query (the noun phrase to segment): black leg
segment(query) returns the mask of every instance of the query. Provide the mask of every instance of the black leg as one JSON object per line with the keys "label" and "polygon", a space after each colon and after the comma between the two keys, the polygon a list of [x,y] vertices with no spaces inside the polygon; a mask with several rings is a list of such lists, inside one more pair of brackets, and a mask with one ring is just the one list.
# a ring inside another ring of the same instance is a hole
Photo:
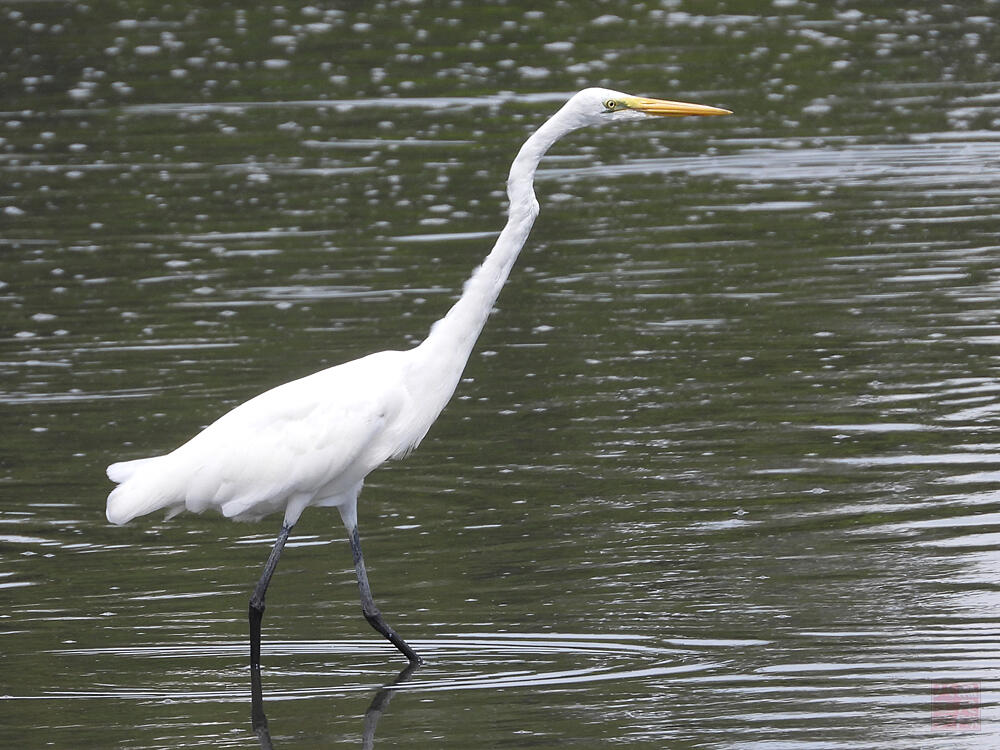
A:
{"label": "black leg", "polygon": [[356,524],[348,528],[348,532],[359,587],[362,610],[366,619],[372,627],[387,639],[413,664],[422,664],[423,660],[416,653],[384,620],[372,597],[361,549],[359,533]]}
{"label": "black leg", "polygon": [[263,570],[260,578],[254,589],[249,602],[250,648],[250,662],[251,670],[259,670],[260,664],[261,623],[265,607],[265,594],[272,576],[276,568],[283,549],[292,529],[292,525],[283,524]]}
{"label": "black leg", "polygon": [[251,695],[252,699],[251,710],[252,727],[259,740],[262,750],[273,750],[273,744],[270,737],[268,723],[263,706],[262,690],[259,666],[251,670]]}

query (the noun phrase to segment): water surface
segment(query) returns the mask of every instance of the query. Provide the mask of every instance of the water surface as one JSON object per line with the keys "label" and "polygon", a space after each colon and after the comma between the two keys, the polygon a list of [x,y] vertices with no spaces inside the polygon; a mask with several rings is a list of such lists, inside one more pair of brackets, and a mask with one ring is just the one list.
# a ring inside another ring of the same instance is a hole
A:
{"label": "water surface", "polygon": [[[0,215],[0,398],[5,413],[0,474],[1,740],[17,747],[258,747],[247,667],[246,600],[281,521],[246,526],[203,515],[109,527],[103,516],[108,462],[170,450],[231,406],[275,384],[378,349],[412,346],[443,313],[504,222],[504,172],[519,143],[573,91],[590,84],[729,107],[734,117],[662,121],[577,133],[556,146],[537,174],[542,214],[450,405],[415,454],[370,476],[359,513],[374,591],[388,618],[429,660],[413,674],[361,619],[348,547],[337,514],[315,509],[302,516],[270,590],[264,625],[262,708],[273,747],[312,746],[799,748],[984,748],[996,745],[1000,519],[997,221],[1000,210],[1000,110],[995,3],[890,8],[874,3],[726,2],[472,6],[382,2],[368,9],[88,6],[27,2],[1,5],[4,58]],[[950,683],[977,692],[979,723],[945,700]]]}

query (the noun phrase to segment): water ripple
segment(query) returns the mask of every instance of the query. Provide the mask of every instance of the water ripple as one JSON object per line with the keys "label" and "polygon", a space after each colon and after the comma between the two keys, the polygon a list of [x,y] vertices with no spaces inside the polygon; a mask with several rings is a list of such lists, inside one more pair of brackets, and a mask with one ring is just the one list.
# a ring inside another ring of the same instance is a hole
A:
{"label": "water ripple", "polygon": [[[573,635],[459,634],[431,639],[412,639],[413,646],[429,659],[418,675],[401,688],[410,691],[434,691],[556,686],[700,674],[719,666],[718,657],[723,650],[761,642],[703,639],[673,639],[669,645],[651,645],[656,642],[645,637]],[[49,653],[67,657],[185,660],[194,659],[244,659],[247,653],[246,643],[214,642],[191,645],[158,645],[119,648],[61,649]],[[247,699],[244,692],[226,687],[202,690],[150,688],[106,685],[94,690],[72,691],[48,691],[38,696],[6,696],[10,698],[80,698],[171,699],[225,701]],[[384,655],[390,648],[377,641],[315,640],[307,641],[274,641],[263,644],[263,654],[273,660],[294,656],[351,659]],[[268,698],[300,699],[367,690],[372,686],[364,684],[345,685],[339,680],[332,684],[269,689]],[[313,676],[330,675],[331,669],[322,666]],[[297,682],[301,682],[303,669],[296,669]]]}

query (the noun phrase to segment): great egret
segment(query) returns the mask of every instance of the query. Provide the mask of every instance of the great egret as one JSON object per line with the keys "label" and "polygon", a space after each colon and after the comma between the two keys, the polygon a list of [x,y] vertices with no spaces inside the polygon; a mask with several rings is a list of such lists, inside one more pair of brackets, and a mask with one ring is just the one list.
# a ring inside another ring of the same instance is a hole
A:
{"label": "great egret", "polygon": [[337,507],[348,533],[365,619],[414,664],[423,660],[385,621],[371,596],[357,525],[357,500],[367,474],[387,460],[405,456],[419,444],[452,395],[476,341],[539,212],[532,181],[540,159],[557,139],[581,127],[654,116],[729,115],[728,110],[694,104],[638,97],[607,89],[590,88],[580,91],[526,140],[513,161],[507,182],[509,217],[491,252],[469,278],[458,301],[431,328],[424,342],[406,351],[381,351],[278,386],[234,408],[169,454],[111,464],[106,473],[118,485],[108,496],[106,515],[110,523],[123,524],[138,516],[164,508],[168,518],[186,509],[197,513],[213,507],[229,518],[253,520],[283,510],[284,522],[249,601],[251,668],[259,670],[261,624],[266,591],[291,530],[307,506]]}

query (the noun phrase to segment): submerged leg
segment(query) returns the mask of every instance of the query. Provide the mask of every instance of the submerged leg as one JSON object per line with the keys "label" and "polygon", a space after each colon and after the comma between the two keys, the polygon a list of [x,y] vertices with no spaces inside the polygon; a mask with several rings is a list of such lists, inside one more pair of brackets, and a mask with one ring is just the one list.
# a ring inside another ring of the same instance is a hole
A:
{"label": "submerged leg", "polygon": [[262,750],[273,750],[273,744],[270,736],[267,718],[264,712],[260,671],[258,667],[251,669],[251,714],[252,728],[260,743]]}
{"label": "submerged leg", "polygon": [[282,527],[265,565],[260,578],[254,589],[249,602],[250,647],[250,665],[252,670],[259,670],[260,662],[261,623],[265,605],[265,596],[269,583],[277,565],[286,542],[292,529],[292,525],[285,523]]}
{"label": "submerged leg", "polygon": [[380,611],[375,604],[371,592],[362,553],[357,525],[348,526],[348,532],[359,588],[362,609],[364,616],[371,626],[388,640],[413,664],[422,664],[423,660],[416,653],[385,621]]}
{"label": "submerged leg", "polygon": [[414,662],[410,662],[391,683],[383,686],[377,691],[365,713],[363,729],[362,750],[370,750],[374,747],[376,726],[396,692],[395,688],[409,680],[415,670],[419,669],[420,665]]}

